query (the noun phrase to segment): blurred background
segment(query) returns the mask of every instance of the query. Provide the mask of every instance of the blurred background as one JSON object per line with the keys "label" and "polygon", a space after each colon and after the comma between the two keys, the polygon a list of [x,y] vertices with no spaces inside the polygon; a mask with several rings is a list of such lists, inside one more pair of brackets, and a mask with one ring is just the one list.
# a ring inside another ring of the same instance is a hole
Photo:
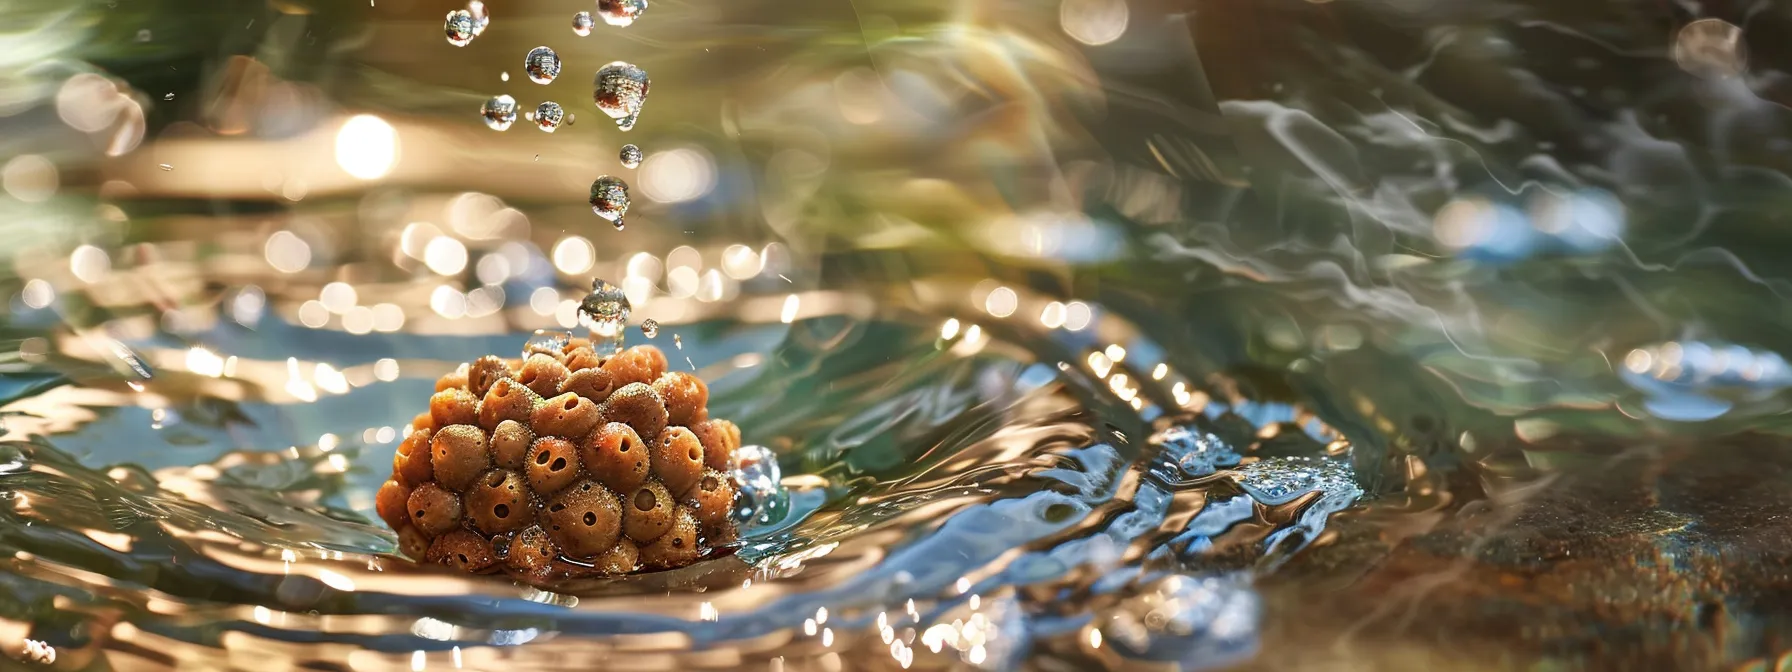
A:
{"label": "blurred background", "polygon": [[[0,652],[25,669],[674,669],[1779,669],[1792,664],[1792,445],[1786,442],[1789,268],[1781,244],[1792,192],[1792,7],[1782,3],[1498,0],[654,0],[631,26],[613,26],[590,0],[488,0],[477,36],[451,44],[457,0],[0,0],[0,426]],[[410,565],[372,515],[372,496],[436,377],[483,353],[515,353],[535,329],[575,330],[593,278],[620,285],[632,305],[629,343],[652,343],[713,382],[713,408],[779,457],[741,548],[696,568],[549,591]],[[594,73],[615,60],[640,66],[653,83],[629,132],[593,104]],[[592,182],[607,174],[628,183],[626,228],[592,213]],[[523,57],[540,45],[558,54],[559,77],[533,82]],[[481,117],[493,97],[514,98],[518,118],[502,131]],[[532,114],[545,101],[566,113],[551,133]]]}

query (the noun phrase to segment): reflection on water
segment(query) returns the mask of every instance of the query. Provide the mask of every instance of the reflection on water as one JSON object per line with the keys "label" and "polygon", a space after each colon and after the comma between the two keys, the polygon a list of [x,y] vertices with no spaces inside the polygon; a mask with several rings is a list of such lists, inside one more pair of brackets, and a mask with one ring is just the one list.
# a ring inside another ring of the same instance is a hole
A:
{"label": "reflection on water", "polygon": [[[1787,488],[1785,263],[1774,246],[1787,184],[1783,13],[1771,8],[1500,2],[766,2],[601,1],[581,9],[537,0],[449,7],[416,0],[180,4],[17,0],[0,69],[0,111],[10,148],[0,173],[0,427],[0,654],[28,669],[1018,669],[1770,669],[1787,664]],[[672,364],[712,380],[712,407],[743,426],[743,537],[733,553],[682,570],[535,588],[409,564],[373,515],[373,496],[420,400],[456,362],[530,348],[568,328],[659,344]]]}

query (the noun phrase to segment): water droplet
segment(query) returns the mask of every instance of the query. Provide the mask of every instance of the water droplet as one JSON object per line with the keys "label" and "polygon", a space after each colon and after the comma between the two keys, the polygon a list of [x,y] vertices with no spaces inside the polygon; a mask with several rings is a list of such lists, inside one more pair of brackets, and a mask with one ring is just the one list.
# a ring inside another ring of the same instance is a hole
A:
{"label": "water droplet", "polygon": [[781,471],[775,453],[764,447],[755,445],[744,445],[735,451],[736,467],[730,472],[737,486],[738,495],[734,518],[738,524],[767,524],[775,522],[782,517],[788,506],[785,492],[781,486]]}
{"label": "water droplet", "polygon": [[472,21],[472,35],[475,36],[482,34],[490,22],[490,16],[484,4],[481,0],[470,0],[467,5],[467,11]]}
{"label": "water droplet", "polygon": [[623,328],[626,324],[631,308],[628,298],[620,287],[602,279],[594,279],[592,292],[583,299],[579,307],[580,321],[597,337],[609,340],[616,349],[620,349]]}
{"label": "water droplet", "polygon": [[572,20],[572,29],[575,34],[582,37],[589,35],[594,24],[594,20],[590,12],[582,11],[576,13]]}
{"label": "water droplet", "polygon": [[542,329],[536,330],[526,342],[522,352],[522,357],[526,359],[532,354],[541,353],[555,355],[563,352],[571,339],[571,333],[555,330]]}
{"label": "water droplet", "polygon": [[141,43],[152,41],[152,32],[148,29],[140,29],[136,34],[136,41]]}
{"label": "water droplet", "polygon": [[594,79],[594,101],[597,107],[612,118],[618,120],[618,126],[626,130],[632,127],[641,110],[649,91],[650,79],[644,70],[630,63],[617,61],[607,64],[598,70]]}
{"label": "water droplet", "polygon": [[539,46],[529,51],[525,59],[525,70],[530,80],[539,84],[549,84],[557,77],[561,70],[561,61],[557,54],[550,48],[545,46]]}
{"label": "water droplet", "polygon": [[607,175],[602,175],[593,182],[590,193],[590,203],[594,213],[615,224],[619,230],[622,226],[622,220],[629,207],[628,185],[622,179]]}
{"label": "water droplet", "polygon": [[517,103],[510,95],[500,95],[489,99],[482,107],[481,114],[487,126],[496,131],[505,131],[513,124],[517,117]]}
{"label": "water droplet", "polygon": [[445,32],[447,40],[452,46],[463,47],[470,43],[475,36],[475,23],[472,16],[465,10],[454,10],[447,14],[445,22]]}
{"label": "water droplet", "polygon": [[620,27],[627,27],[640,17],[647,7],[647,0],[598,0],[597,5],[600,14],[609,25]]}
{"label": "water droplet", "polygon": [[641,149],[633,144],[626,144],[621,148],[619,157],[622,165],[626,168],[633,169],[637,168],[643,160],[643,153]]}
{"label": "water droplet", "polygon": [[682,340],[680,335],[674,334],[673,338],[674,342],[675,348],[682,351]]}
{"label": "water droplet", "polygon": [[170,92],[170,93],[165,94],[164,99],[166,101],[172,101],[175,97],[174,93]]}
{"label": "water droplet", "polygon": [[656,338],[658,333],[659,325],[656,320],[649,318],[642,323],[640,328],[644,336],[648,338]]}
{"label": "water droplet", "polygon": [[501,81],[505,82],[509,82],[510,77],[507,71],[501,73]]}
{"label": "water droplet", "polygon": [[541,130],[552,133],[560,126],[564,118],[564,110],[556,103],[552,101],[547,101],[539,104],[533,115],[535,123]]}

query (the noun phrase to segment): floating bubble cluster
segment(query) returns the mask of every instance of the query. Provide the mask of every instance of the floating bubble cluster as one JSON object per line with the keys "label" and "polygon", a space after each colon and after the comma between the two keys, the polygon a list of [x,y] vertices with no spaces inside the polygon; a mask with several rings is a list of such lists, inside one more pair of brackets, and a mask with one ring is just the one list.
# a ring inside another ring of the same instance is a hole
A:
{"label": "floating bubble cluster", "polygon": [[640,17],[647,7],[647,0],[598,0],[597,5],[600,14],[609,25],[619,27],[627,27]]}
{"label": "floating bubble cluster", "polygon": [[541,130],[552,133],[561,125],[565,117],[565,112],[560,105],[552,101],[545,101],[538,106],[534,114],[534,121]]}
{"label": "floating bubble cluster", "polygon": [[561,70],[561,61],[557,54],[550,48],[545,46],[539,46],[529,51],[525,58],[524,69],[530,80],[538,84],[549,84],[557,77]]}
{"label": "floating bubble cluster", "polygon": [[470,13],[465,10],[455,10],[448,12],[445,22],[445,32],[448,43],[457,47],[463,47],[470,43],[476,35],[476,24]]}
{"label": "floating bubble cluster", "polygon": [[482,107],[481,114],[487,126],[498,131],[505,131],[513,124],[517,117],[517,104],[514,98],[508,95],[499,95],[487,100]]}
{"label": "floating bubble cluster", "polygon": [[631,311],[631,304],[622,288],[603,279],[594,279],[592,292],[585,297],[578,308],[581,322],[596,335],[617,340],[616,346],[620,346],[620,337]]}
{"label": "floating bubble cluster", "polygon": [[625,168],[634,169],[640,165],[644,157],[642,150],[637,146],[633,144],[625,144],[621,149],[619,155],[620,162]]}
{"label": "floating bubble cluster", "polygon": [[605,65],[596,72],[594,79],[594,102],[599,109],[617,121],[618,127],[625,131],[633,128],[649,92],[650,81],[646,71],[628,62],[617,61]]}
{"label": "floating bubble cluster", "polygon": [[590,193],[590,204],[595,214],[613,223],[619,231],[624,227],[624,217],[629,207],[628,185],[621,179],[607,175],[602,175],[593,182]]}
{"label": "floating bubble cluster", "polygon": [[648,338],[656,338],[658,333],[659,325],[656,320],[649,318],[642,323],[640,328],[644,336]]}
{"label": "floating bubble cluster", "polygon": [[572,29],[575,34],[581,37],[588,36],[594,25],[594,20],[590,12],[580,11],[575,14],[572,20]]}

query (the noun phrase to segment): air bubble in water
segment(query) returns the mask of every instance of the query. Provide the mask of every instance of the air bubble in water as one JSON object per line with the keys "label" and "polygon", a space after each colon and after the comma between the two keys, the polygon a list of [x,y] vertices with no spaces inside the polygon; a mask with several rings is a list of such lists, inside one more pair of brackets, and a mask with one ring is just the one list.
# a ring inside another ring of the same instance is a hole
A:
{"label": "air bubble in water", "polygon": [[558,356],[565,348],[571,339],[571,334],[564,331],[541,329],[535,331],[525,344],[521,356],[526,359],[533,354],[540,353]]}
{"label": "air bubble in water", "polygon": [[743,525],[773,523],[780,519],[788,507],[785,492],[781,486],[781,472],[775,453],[764,447],[755,445],[744,445],[735,451],[736,466],[731,473],[737,487],[738,494],[734,516],[735,523]]}
{"label": "air bubble in water", "polygon": [[576,13],[572,20],[572,29],[575,34],[582,37],[589,35],[594,24],[594,20],[590,12],[581,11]]}
{"label": "air bubble in water", "polygon": [[535,111],[533,117],[536,124],[543,131],[552,133],[562,124],[565,114],[561,106],[552,101],[547,101],[540,104]]}
{"label": "air bubble in water", "polygon": [[510,95],[500,95],[489,99],[482,107],[481,114],[484,121],[491,129],[498,131],[505,131],[513,124],[517,117],[517,111],[518,107],[516,101]]}
{"label": "air bubble in water", "polygon": [[465,10],[454,10],[447,14],[445,22],[445,32],[448,43],[454,46],[463,47],[470,43],[475,36],[475,23],[471,15]]}
{"label": "air bubble in water", "polygon": [[628,185],[622,179],[607,175],[602,175],[593,182],[590,192],[590,202],[593,212],[616,225],[619,230],[622,226],[624,217],[629,207]]}
{"label": "air bubble in water", "polygon": [[627,27],[640,17],[647,7],[647,0],[598,0],[597,5],[600,14],[609,25],[620,27]]}
{"label": "air bubble in water", "polygon": [[626,144],[621,148],[619,157],[621,163],[625,168],[634,169],[640,165],[643,159],[643,153],[641,149],[633,144]]}
{"label": "air bubble in water", "polygon": [[594,279],[592,292],[583,299],[579,307],[580,321],[598,338],[608,340],[617,349],[621,348],[622,333],[630,313],[631,307],[628,298],[620,287],[602,279]]}
{"label": "air bubble in water", "polygon": [[640,328],[644,336],[648,338],[656,338],[658,333],[659,325],[656,320],[649,318],[643,322]]}
{"label": "air bubble in water", "polygon": [[616,61],[601,67],[594,76],[594,102],[599,109],[618,121],[618,126],[624,130],[632,128],[649,92],[650,79],[644,70],[628,62]]}
{"label": "air bubble in water", "polygon": [[527,53],[525,60],[525,70],[530,80],[539,84],[549,84],[557,77],[561,70],[561,61],[557,54],[550,48],[545,46],[538,46]]}
{"label": "air bubble in water", "polygon": [[475,36],[482,34],[490,22],[490,17],[482,0],[470,0],[467,5],[467,11],[473,21],[472,28],[472,34]]}

